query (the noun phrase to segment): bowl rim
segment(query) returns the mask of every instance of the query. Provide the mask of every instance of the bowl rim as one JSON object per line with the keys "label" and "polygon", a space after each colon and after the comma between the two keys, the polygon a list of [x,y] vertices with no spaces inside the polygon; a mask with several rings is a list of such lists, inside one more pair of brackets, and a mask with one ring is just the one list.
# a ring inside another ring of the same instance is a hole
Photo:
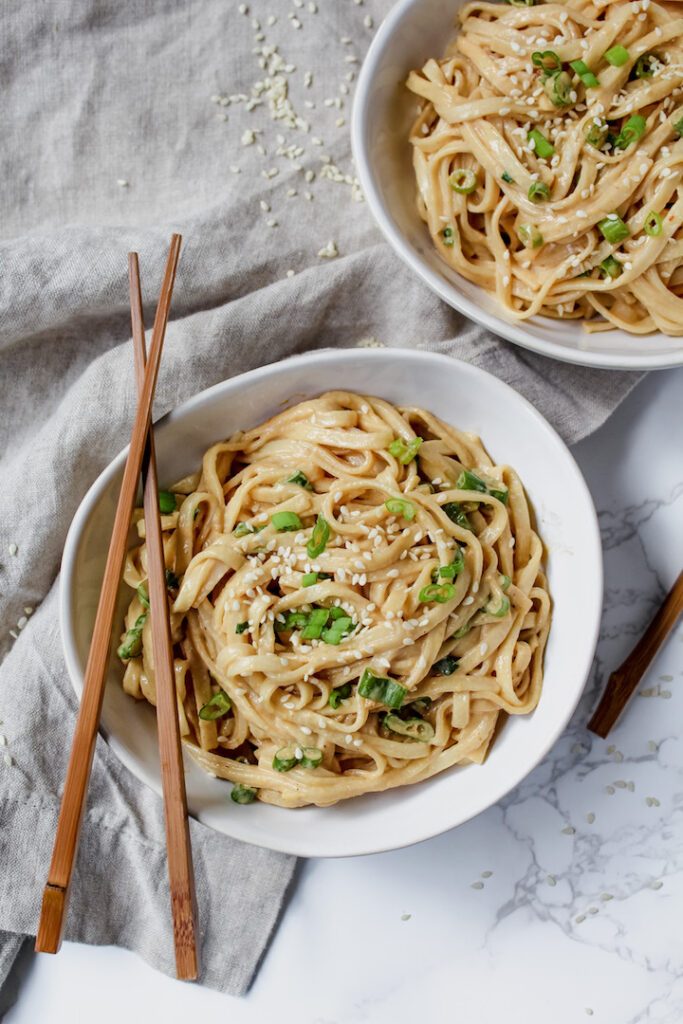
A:
{"label": "bowl rim", "polygon": [[650,354],[644,353],[616,354],[579,349],[573,350],[530,335],[518,324],[483,310],[431,268],[406,240],[394,223],[382,198],[371,168],[371,161],[366,147],[367,125],[375,75],[391,39],[399,29],[403,19],[411,9],[420,5],[424,0],[398,0],[390,10],[378,29],[369,47],[360,71],[353,104],[351,123],[352,151],[363,193],[381,231],[396,253],[441,299],[476,323],[480,324],[495,334],[527,349],[562,362],[595,367],[628,370],[665,369],[683,364],[683,341],[677,352]]}
{"label": "bowl rim", "polygon": [[[598,517],[590,491],[573,454],[557,432],[531,402],[494,374],[472,364],[438,353],[412,349],[324,349],[292,356],[221,381],[195,394],[155,422],[155,429],[180,421],[209,398],[222,391],[228,392],[259,379],[278,375],[289,368],[312,363],[333,363],[345,356],[379,364],[387,358],[409,362],[416,359],[435,364],[435,368],[458,365],[468,373],[512,394],[534,419],[536,427],[563,449],[567,459],[566,470],[572,472],[575,485],[583,500],[590,539],[584,550],[593,569],[593,612],[583,658],[575,667],[574,677],[581,680],[556,722],[554,729],[544,736],[544,741],[535,749],[531,763],[525,761],[512,773],[488,789],[478,807],[446,825],[428,816],[420,828],[414,828],[410,838],[399,842],[355,837],[342,848],[331,849],[307,834],[300,840],[283,837],[264,836],[261,831],[242,827],[243,818],[231,818],[229,832],[218,828],[190,810],[190,815],[217,832],[238,840],[288,854],[309,857],[359,856],[411,846],[449,831],[488,810],[516,788],[542,761],[564,731],[584,692],[596,650],[602,617],[604,570]],[[79,662],[73,622],[71,595],[75,584],[75,570],[79,543],[92,512],[111,480],[122,467],[129,449],[129,444],[113,457],[88,488],[72,520],[65,543],[61,566],[59,593],[59,616],[62,647],[70,679],[79,700],[82,692],[83,677]],[[100,723],[99,731],[117,758],[141,782],[162,797],[161,776],[150,777],[128,750],[124,741]]]}

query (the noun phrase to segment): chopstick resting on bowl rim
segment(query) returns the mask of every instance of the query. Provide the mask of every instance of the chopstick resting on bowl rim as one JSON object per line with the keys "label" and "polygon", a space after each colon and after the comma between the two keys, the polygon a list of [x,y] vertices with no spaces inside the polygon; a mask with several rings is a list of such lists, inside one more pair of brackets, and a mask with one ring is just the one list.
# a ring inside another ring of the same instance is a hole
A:
{"label": "chopstick resting on bowl rim", "polygon": [[115,606],[127,544],[127,537],[134,505],[147,437],[151,423],[152,407],[179,253],[181,237],[173,234],[163,281],[142,388],[133,427],[129,451],[124,470],[84,678],[84,682],[62,798],[51,862],[45,887],[35,947],[36,951],[56,953],[61,946],[80,834],[101,712]]}
{"label": "chopstick resting on bowl rim", "polygon": [[612,672],[600,701],[587,727],[591,731],[604,739],[614,725],[659,648],[666,638],[683,610],[683,570],[664,600],[644,634],[619,668]]}
{"label": "chopstick resting on bowl rim", "polygon": [[[183,980],[196,980],[199,966],[199,936],[192,856],[187,811],[187,805],[168,605],[153,425],[150,425],[142,468],[144,517],[148,570],[148,593],[156,687],[156,712],[165,814],[168,865],[177,978]],[[137,388],[140,396],[144,382],[146,356],[138,255],[132,251],[129,255],[130,300]]]}

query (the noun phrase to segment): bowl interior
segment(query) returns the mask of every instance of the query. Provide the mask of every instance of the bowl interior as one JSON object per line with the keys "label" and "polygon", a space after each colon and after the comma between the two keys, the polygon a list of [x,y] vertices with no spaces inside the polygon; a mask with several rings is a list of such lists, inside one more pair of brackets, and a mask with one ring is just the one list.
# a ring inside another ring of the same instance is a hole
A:
{"label": "bowl interior", "polygon": [[443,300],[506,339],[561,360],[592,365],[628,368],[668,366],[683,363],[683,339],[654,334],[641,337],[617,330],[589,335],[571,321],[558,321],[537,317],[522,323],[508,317],[493,297],[449,268],[440,258],[417,211],[409,131],[417,110],[418,99],[404,87],[409,70],[420,69],[429,57],[440,57],[457,29],[457,12],[463,0],[400,0],[382,24],[370,48],[359,79],[354,108],[353,147],[363,189],[380,227],[397,252]]}
{"label": "bowl interior", "polygon": [[[539,707],[532,715],[508,720],[484,765],[457,768],[420,784],[346,801],[333,807],[288,810],[257,803],[244,808],[229,800],[230,784],[209,778],[186,756],[188,802],[191,813],[206,824],[235,837],[267,847],[310,856],[339,856],[391,849],[435,835],[481,812],[515,786],[539,761],[563,729],[579,698],[592,660],[600,617],[602,591],[601,550],[594,507],[580,472],[565,445],[532,406],[496,378],[469,365],[426,352],[368,350],[317,353],[298,357],[224,382],[193,398],[160,422],[155,431],[159,476],[162,486],[196,469],[207,447],[238,429],[251,427],[290,404],[332,388],[374,393],[398,404],[419,404],[460,428],[478,433],[495,459],[512,464],[519,473],[536,513],[539,531],[547,547],[547,566],[554,611],[545,664],[545,688]],[[64,552],[61,597],[62,630],[68,667],[76,688],[80,692],[124,459],[123,451],[94,483],[75,516]],[[139,778],[161,792],[154,712],[145,702],[136,702],[121,689],[122,668],[114,654],[110,661],[101,727],[114,751]],[[121,597],[113,634],[121,634],[124,601]]]}

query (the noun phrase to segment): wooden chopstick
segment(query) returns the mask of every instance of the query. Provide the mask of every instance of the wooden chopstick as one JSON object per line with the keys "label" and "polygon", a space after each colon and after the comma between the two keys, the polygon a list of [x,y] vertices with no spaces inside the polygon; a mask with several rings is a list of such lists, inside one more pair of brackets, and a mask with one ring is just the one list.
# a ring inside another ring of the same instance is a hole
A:
{"label": "wooden chopstick", "polygon": [[116,600],[127,544],[127,539],[147,437],[151,421],[152,405],[175,277],[181,239],[179,235],[173,235],[157,310],[142,391],[140,395],[120,491],[84,678],[84,682],[62,798],[51,862],[45,887],[35,947],[36,951],[56,953],[61,945],[93,758],[98,731]]}
{"label": "wooden chopstick", "polygon": [[683,570],[643,635],[621,666],[611,674],[601,699],[588,725],[588,729],[604,739],[608,735],[659,648],[675,624],[683,609]]}
{"label": "wooden chopstick", "polygon": [[[156,690],[156,711],[165,813],[166,838],[177,977],[182,980],[197,979],[199,963],[199,934],[185,785],[165,575],[165,563],[159,506],[158,485],[153,426],[150,426],[142,469],[144,493],[144,512],[148,575],[148,585]],[[146,354],[138,258],[137,253],[131,252],[129,256],[130,301],[137,387],[140,394],[144,381]]]}

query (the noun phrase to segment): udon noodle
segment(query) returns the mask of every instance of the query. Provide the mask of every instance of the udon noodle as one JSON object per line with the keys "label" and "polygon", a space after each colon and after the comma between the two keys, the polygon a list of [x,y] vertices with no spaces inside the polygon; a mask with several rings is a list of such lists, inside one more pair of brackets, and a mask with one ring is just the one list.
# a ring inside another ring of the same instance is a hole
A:
{"label": "udon noodle", "polygon": [[[476,435],[461,432],[420,408],[397,408],[382,399],[337,391],[301,403],[208,449],[199,472],[160,495],[181,732],[188,751],[208,773],[231,780],[236,803],[258,799],[283,806],[328,805],[351,796],[417,782],[458,764],[484,761],[501,713],[526,715],[536,707],[541,693],[543,654],[550,623],[550,601],[542,568],[543,546],[535,531],[522,485],[511,467],[493,463]],[[144,519],[140,509],[135,516],[141,543],[128,552],[123,579],[134,591],[118,656],[126,663],[123,686],[130,695],[155,703],[155,680],[149,619]]]}
{"label": "udon noodle", "polygon": [[423,100],[411,132],[419,211],[441,256],[454,270],[495,296],[509,317],[521,320],[537,315],[578,320],[588,333],[618,328],[637,334],[659,331],[679,337],[683,332],[683,196],[680,189],[683,170],[683,19],[679,5],[640,0],[568,0],[562,3],[511,2],[505,3],[468,2],[460,12],[460,30],[441,60],[430,59],[420,72],[412,71],[406,85]]}

